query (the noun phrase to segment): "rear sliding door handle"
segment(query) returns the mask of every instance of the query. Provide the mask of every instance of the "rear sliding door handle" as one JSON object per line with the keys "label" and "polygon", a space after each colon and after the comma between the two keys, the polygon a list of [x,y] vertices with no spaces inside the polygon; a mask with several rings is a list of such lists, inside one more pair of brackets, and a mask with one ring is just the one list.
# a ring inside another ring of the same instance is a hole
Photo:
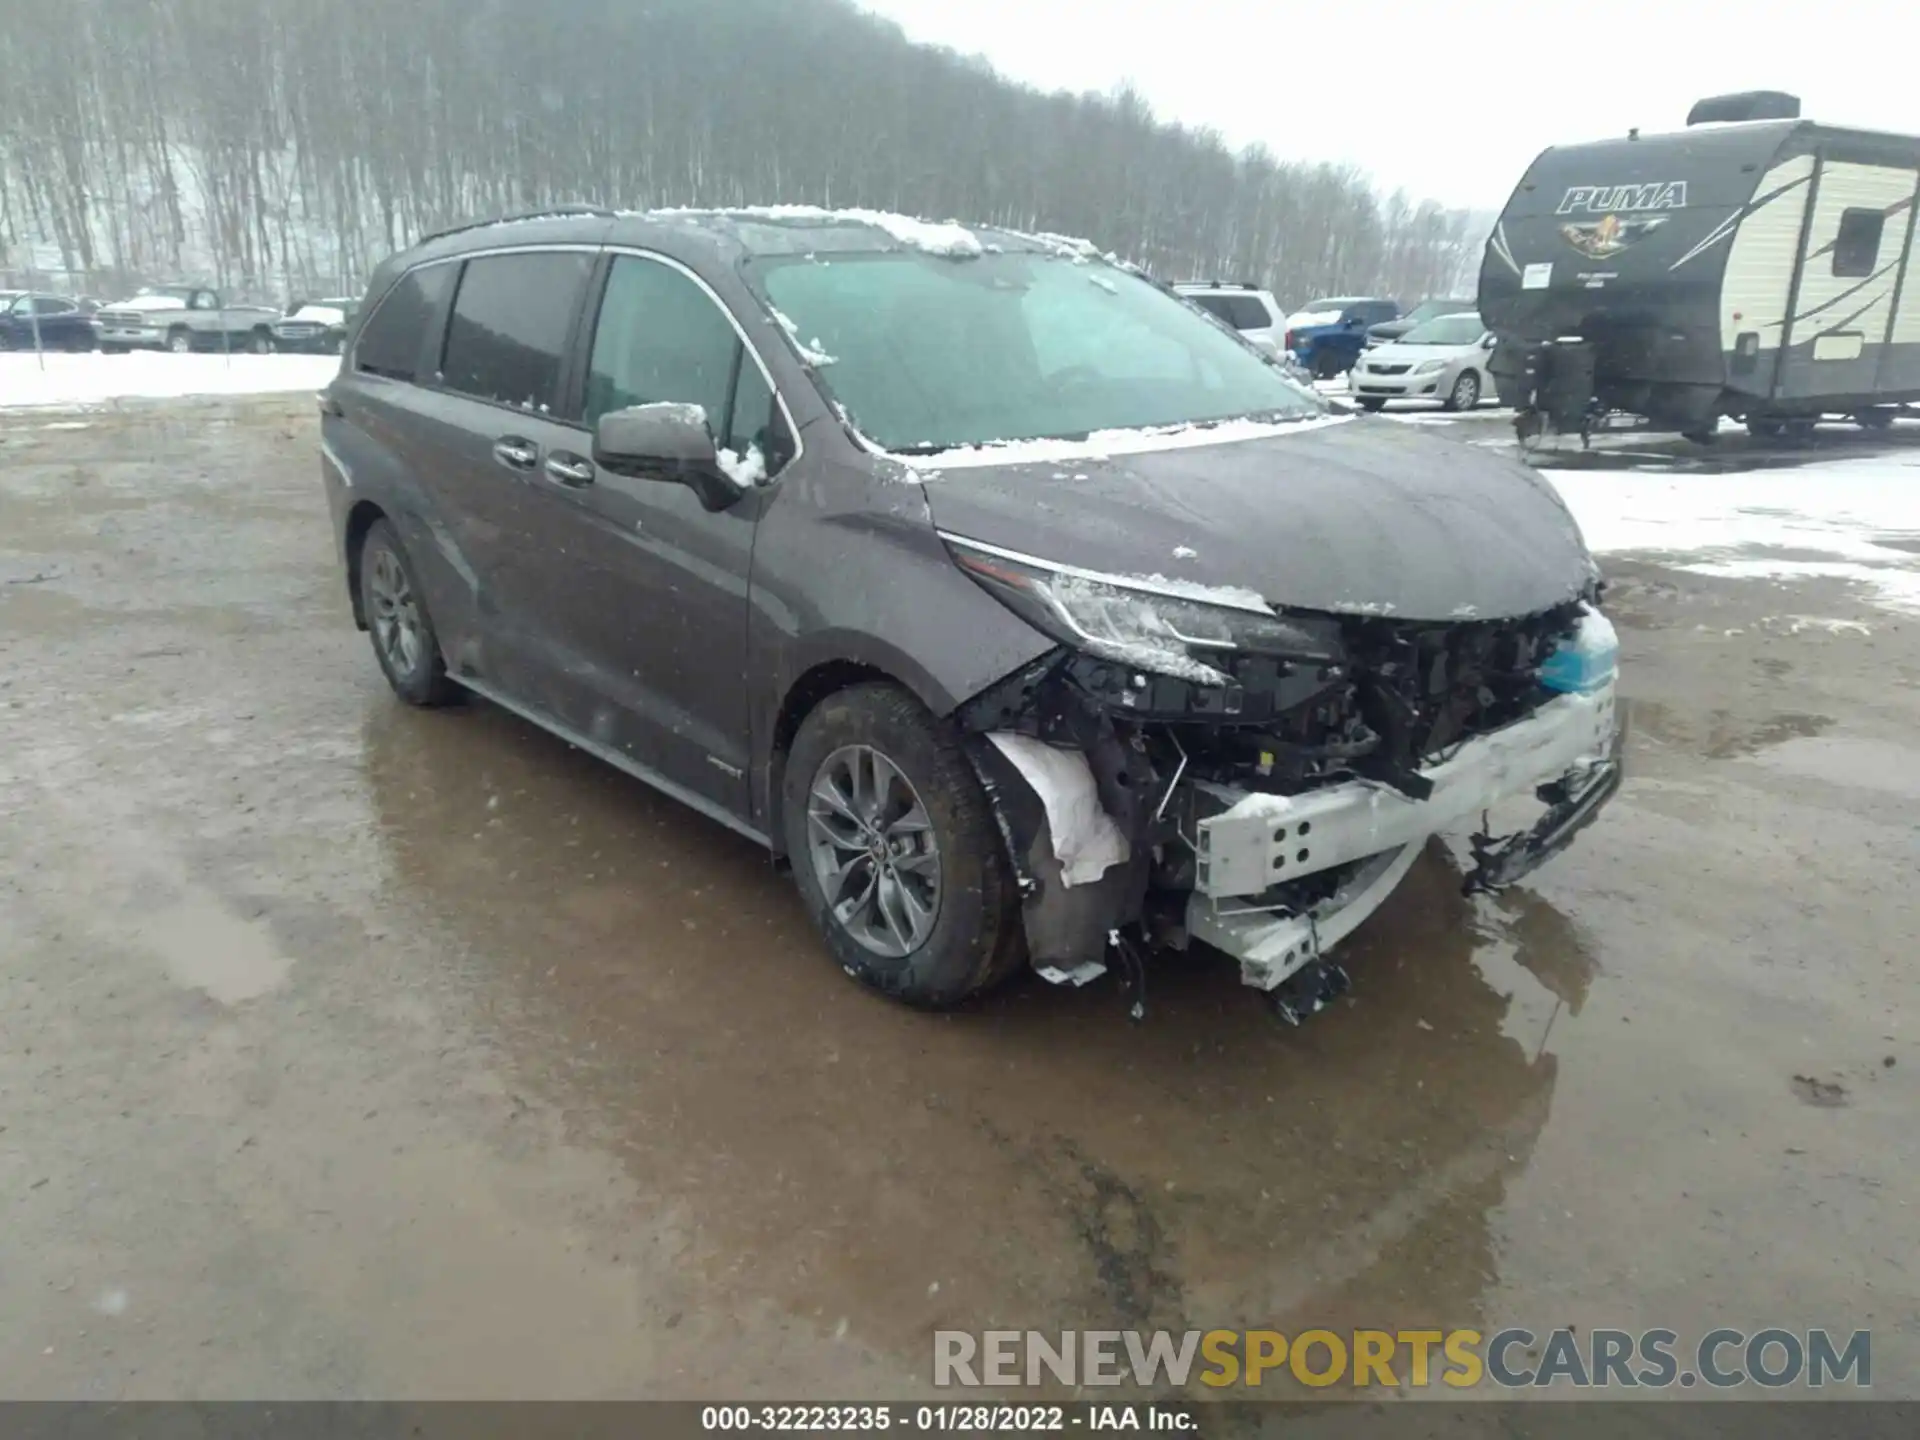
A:
{"label": "rear sliding door handle", "polygon": [[498,438],[492,446],[492,453],[498,462],[512,469],[524,471],[533,469],[539,460],[539,447],[533,442],[522,437],[509,435]]}
{"label": "rear sliding door handle", "polygon": [[591,462],[577,455],[562,451],[550,454],[545,463],[545,471],[549,478],[562,485],[576,488],[594,484],[595,471]]}

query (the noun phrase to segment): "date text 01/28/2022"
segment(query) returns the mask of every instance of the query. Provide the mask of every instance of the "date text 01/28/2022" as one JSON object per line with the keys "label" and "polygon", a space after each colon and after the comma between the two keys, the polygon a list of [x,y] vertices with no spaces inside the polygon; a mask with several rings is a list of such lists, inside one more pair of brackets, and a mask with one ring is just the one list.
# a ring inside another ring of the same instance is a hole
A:
{"label": "date text 01/28/2022", "polygon": [[963,1403],[833,1405],[829,1404],[705,1406],[700,1413],[703,1432],[773,1432],[811,1434],[897,1431],[964,1434],[1087,1431],[1148,1431],[1179,1434],[1194,1429],[1193,1417],[1177,1407],[1146,1404],[1103,1404],[1068,1407],[1057,1405],[994,1405]]}

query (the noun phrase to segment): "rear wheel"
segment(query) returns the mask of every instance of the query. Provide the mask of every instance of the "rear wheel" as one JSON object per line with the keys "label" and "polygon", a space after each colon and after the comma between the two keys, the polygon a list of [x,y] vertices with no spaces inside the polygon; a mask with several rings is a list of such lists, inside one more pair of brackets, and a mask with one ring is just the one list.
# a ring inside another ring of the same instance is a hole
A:
{"label": "rear wheel", "polygon": [[1018,894],[986,796],[952,729],[906,692],[890,684],[866,684],[835,693],[807,715],[787,759],[782,797],[784,838],[798,887],[837,964],[860,983],[907,1004],[928,1008],[949,1007],[1006,979],[1025,960]]}
{"label": "rear wheel", "polygon": [[1468,411],[1476,407],[1480,400],[1481,388],[1478,373],[1470,369],[1461,371],[1444,403],[1444,408],[1450,411]]}
{"label": "rear wheel", "polygon": [[388,521],[376,520],[365,536],[359,559],[362,607],[378,662],[397,695],[410,704],[426,707],[442,706],[458,696],[458,689],[448,677],[434,630],[402,544]]}

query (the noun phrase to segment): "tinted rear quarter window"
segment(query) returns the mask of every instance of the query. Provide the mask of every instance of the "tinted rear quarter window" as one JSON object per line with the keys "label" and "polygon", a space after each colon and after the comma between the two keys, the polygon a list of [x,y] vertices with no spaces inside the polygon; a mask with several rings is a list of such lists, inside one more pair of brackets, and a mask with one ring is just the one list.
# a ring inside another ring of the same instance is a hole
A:
{"label": "tinted rear quarter window", "polygon": [[1235,324],[1232,297],[1215,294],[1189,294],[1187,298],[1201,308],[1229,325]]}
{"label": "tinted rear quarter window", "polygon": [[1230,322],[1238,329],[1243,331],[1270,327],[1274,322],[1261,298],[1251,295],[1230,296],[1231,306]]}
{"label": "tinted rear quarter window", "polygon": [[428,326],[434,321],[459,266],[451,264],[435,264],[410,271],[397,282],[378,305],[361,333],[356,348],[356,368],[365,372],[401,380],[414,381]]}

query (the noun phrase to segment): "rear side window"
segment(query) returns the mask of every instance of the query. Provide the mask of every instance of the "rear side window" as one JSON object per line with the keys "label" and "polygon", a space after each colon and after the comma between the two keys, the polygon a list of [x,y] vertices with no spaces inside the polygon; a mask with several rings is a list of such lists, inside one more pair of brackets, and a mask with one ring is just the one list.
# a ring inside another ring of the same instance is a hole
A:
{"label": "rear side window", "polygon": [[1243,331],[1270,327],[1274,322],[1262,300],[1252,295],[1229,296],[1231,308],[1230,323],[1236,328]]}
{"label": "rear side window", "polygon": [[1236,324],[1231,297],[1217,294],[1189,294],[1187,298],[1201,308],[1229,325]]}
{"label": "rear side window", "polygon": [[578,303],[584,291],[593,258],[584,252],[535,252],[477,258],[465,264],[450,319],[439,379],[447,388],[485,400],[532,410],[547,410],[555,405],[564,356]]}
{"label": "rear side window", "polygon": [[438,264],[416,269],[403,276],[381,301],[361,333],[356,348],[356,368],[365,372],[406,381],[414,380],[427,329],[436,316],[458,267],[451,264]]}
{"label": "rear side window", "polygon": [[40,297],[33,300],[33,307],[39,315],[59,315],[73,312],[76,308],[72,302],[50,297]]}
{"label": "rear side window", "polygon": [[1832,274],[1836,277],[1868,277],[1874,272],[1884,228],[1885,213],[1881,210],[1864,208],[1847,208],[1842,213],[1832,256]]}

